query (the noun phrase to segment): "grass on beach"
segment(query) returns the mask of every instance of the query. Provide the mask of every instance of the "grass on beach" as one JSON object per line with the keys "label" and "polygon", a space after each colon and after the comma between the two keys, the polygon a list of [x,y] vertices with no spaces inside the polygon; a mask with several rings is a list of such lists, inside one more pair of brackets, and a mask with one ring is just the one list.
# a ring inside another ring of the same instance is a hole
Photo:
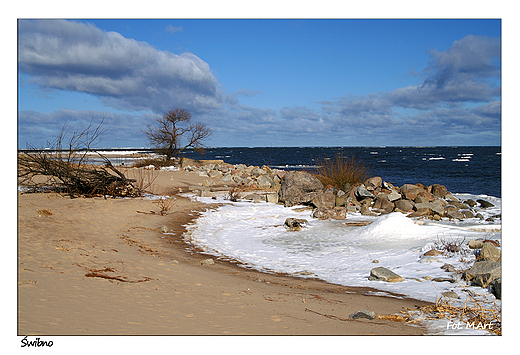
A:
{"label": "grass on beach", "polygon": [[361,160],[352,155],[348,155],[346,156],[339,152],[334,158],[327,160],[323,159],[318,162],[319,167],[316,172],[317,178],[326,186],[330,185],[336,187],[337,189],[344,190],[352,185],[357,183],[361,183],[370,178],[370,170]]}

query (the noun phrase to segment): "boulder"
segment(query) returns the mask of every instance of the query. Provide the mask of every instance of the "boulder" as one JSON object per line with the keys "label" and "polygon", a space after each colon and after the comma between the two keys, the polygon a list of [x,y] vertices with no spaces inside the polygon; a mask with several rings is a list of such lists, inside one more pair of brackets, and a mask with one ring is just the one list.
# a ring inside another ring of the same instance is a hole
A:
{"label": "boulder", "polygon": [[392,190],[390,194],[387,195],[387,199],[391,202],[394,202],[402,198],[401,194],[394,190]]}
{"label": "boulder", "polygon": [[486,260],[484,261],[479,261],[475,262],[473,266],[469,270],[465,272],[465,277],[466,281],[472,281],[472,285],[473,284],[483,287],[487,287],[492,281],[501,277],[501,263],[490,260]]}
{"label": "boulder", "polygon": [[308,221],[304,219],[288,218],[285,221],[284,225],[290,230],[293,231],[298,231],[306,224],[308,224]]}
{"label": "boulder", "polygon": [[301,203],[306,203],[312,200],[323,188],[323,184],[313,175],[305,172],[297,171],[290,171],[283,176],[279,193],[279,201],[284,203],[288,207]]}
{"label": "boulder", "polygon": [[477,201],[475,202],[479,203],[482,208],[485,208],[494,207],[494,204],[491,203],[485,200],[481,199],[477,199]]}
{"label": "boulder", "polygon": [[265,170],[258,167],[254,167],[251,170],[250,174],[255,177],[256,177],[267,174],[267,172]]}
{"label": "boulder", "polygon": [[445,209],[445,216],[451,219],[457,219],[461,220],[465,218],[463,213],[457,210],[450,210],[446,211]]}
{"label": "boulder", "polygon": [[374,209],[377,209],[384,213],[390,213],[394,210],[395,206],[395,204],[389,201],[387,197],[388,195],[381,196],[379,194],[373,206]]}
{"label": "boulder", "polygon": [[445,196],[448,192],[447,188],[443,185],[437,184],[433,184],[435,185],[431,185],[431,194],[433,194],[435,196],[442,198],[446,197]]}
{"label": "boulder", "polygon": [[272,186],[273,182],[268,176],[264,175],[259,175],[256,179],[257,184],[259,188],[264,189],[270,188]]}
{"label": "boulder", "polygon": [[370,275],[368,279],[371,281],[376,281],[395,282],[399,282],[403,281],[402,277],[387,269],[383,267],[376,267],[378,268],[374,268],[370,271]]}
{"label": "boulder", "polygon": [[484,242],[479,255],[478,256],[478,260],[491,260],[496,262],[500,262],[501,260],[501,250],[499,249],[494,245],[490,242]]}
{"label": "boulder", "polygon": [[244,200],[247,200],[255,202],[264,202],[266,201],[266,197],[263,195],[261,195],[253,193],[254,194],[250,194],[244,197]]}
{"label": "boulder", "polygon": [[395,201],[395,206],[396,208],[405,212],[412,212],[413,210],[413,206],[414,206],[413,202],[409,200],[402,199],[400,200]]}
{"label": "boulder", "polygon": [[471,207],[473,207],[477,205],[477,204],[474,200],[470,199],[468,199],[464,201],[465,204]]}
{"label": "boulder", "polygon": [[471,249],[481,249],[483,246],[484,242],[480,240],[472,240],[468,241],[468,247]]}
{"label": "boulder", "polygon": [[358,186],[355,191],[355,196],[360,200],[367,198],[371,198],[372,199],[376,197],[362,184],[363,185]]}
{"label": "boulder", "polygon": [[347,209],[344,207],[337,207],[329,208],[321,207],[316,209],[313,213],[313,218],[322,219],[331,219],[342,220],[346,219],[346,215]]}
{"label": "boulder", "polygon": [[406,216],[410,218],[419,217],[424,217],[433,216],[434,213],[433,212],[430,208],[420,208],[420,209],[411,213]]}
{"label": "boulder", "polygon": [[375,213],[370,210],[370,208],[369,204],[362,204],[360,213],[365,216],[377,216],[379,215]]}
{"label": "boulder", "polygon": [[267,194],[266,195],[266,201],[269,203],[278,203],[278,194],[276,193],[269,193]]}
{"label": "boulder", "polygon": [[367,190],[372,191],[382,186],[382,178],[380,177],[374,177],[367,179],[364,184]]}
{"label": "boulder", "polygon": [[401,195],[406,199],[414,201],[420,191],[424,191],[419,187],[415,185],[409,184],[404,184],[400,189]]}
{"label": "boulder", "polygon": [[415,199],[415,202],[418,203],[425,203],[434,201],[434,196],[431,194],[425,191],[420,191]]}
{"label": "boulder", "polygon": [[316,196],[310,201],[315,207],[320,208],[318,207],[332,208],[336,206],[336,189],[334,188],[327,188],[321,193]]}
{"label": "boulder", "polygon": [[349,319],[354,319],[365,318],[371,320],[375,318],[376,316],[375,312],[373,311],[364,310],[360,310],[350,315],[349,314]]}

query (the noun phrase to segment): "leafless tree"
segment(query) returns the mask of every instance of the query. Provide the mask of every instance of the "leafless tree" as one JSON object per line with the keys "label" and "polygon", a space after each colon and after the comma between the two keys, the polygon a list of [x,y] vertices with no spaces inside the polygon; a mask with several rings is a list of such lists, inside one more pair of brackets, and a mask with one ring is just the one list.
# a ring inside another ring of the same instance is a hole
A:
{"label": "leafless tree", "polygon": [[161,117],[157,119],[155,125],[149,125],[144,132],[148,139],[150,144],[160,154],[164,155],[166,162],[187,148],[191,147],[197,149],[201,149],[204,147],[203,142],[211,135],[211,131],[208,127],[201,123],[191,123],[191,113],[183,108],[173,108]]}
{"label": "leafless tree", "polygon": [[[103,120],[95,128],[92,121],[84,131],[80,132],[75,131],[68,140],[65,124],[60,133],[52,141],[48,142],[49,150],[37,149],[29,144],[27,152],[18,155],[18,172],[19,184],[27,187],[34,191],[46,189],[68,193],[71,197],[80,195],[89,196],[99,195],[124,196],[136,196],[141,192],[132,185],[133,180],[126,178],[124,174],[114,167],[108,159],[94,150],[93,146],[97,143],[104,132],[102,128]],[[99,155],[106,163],[102,166],[94,166],[88,163],[87,156],[93,153]]]}

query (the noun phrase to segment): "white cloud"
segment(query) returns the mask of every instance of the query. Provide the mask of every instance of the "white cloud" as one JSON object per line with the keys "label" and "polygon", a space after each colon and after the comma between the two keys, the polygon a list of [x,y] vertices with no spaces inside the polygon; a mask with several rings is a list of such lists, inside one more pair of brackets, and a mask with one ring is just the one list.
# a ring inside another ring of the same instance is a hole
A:
{"label": "white cloud", "polygon": [[126,38],[115,32],[106,32],[92,25],[72,21],[56,20],[20,20],[19,25],[19,67],[22,72],[28,73],[41,88],[65,90],[81,92],[97,95],[110,105],[119,109],[132,110],[152,110],[156,112],[163,112],[169,108],[180,105],[195,112],[202,112],[220,107],[223,95],[218,87],[218,81],[211,71],[209,65],[194,54],[188,53],[176,54],[158,50],[147,43]]}

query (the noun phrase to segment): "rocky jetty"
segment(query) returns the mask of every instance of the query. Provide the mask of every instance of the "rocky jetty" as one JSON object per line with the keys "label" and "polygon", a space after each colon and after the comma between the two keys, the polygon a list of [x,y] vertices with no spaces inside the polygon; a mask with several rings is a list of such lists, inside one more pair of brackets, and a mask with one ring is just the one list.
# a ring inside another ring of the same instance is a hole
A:
{"label": "rocky jetty", "polygon": [[347,212],[359,212],[364,215],[377,216],[394,212],[401,212],[410,217],[426,218],[438,220],[444,217],[451,219],[484,218],[479,214],[474,212],[473,207],[478,206],[483,208],[494,207],[491,202],[483,200],[471,200],[459,201],[445,186],[438,184],[427,186],[420,184],[405,184],[400,187],[395,186],[390,183],[383,181],[381,177],[373,177],[368,179],[363,183],[345,186],[344,191],[329,186],[325,187],[312,175],[305,172],[291,172],[284,175],[280,183],[279,200],[287,206],[292,206],[296,204],[307,204],[313,206],[315,210],[313,217],[323,219],[345,219]]}
{"label": "rocky jetty", "polygon": [[[270,190],[259,195],[252,195],[247,198],[255,202],[263,201],[275,203],[282,203],[287,207],[298,205],[308,205],[314,209],[313,217],[321,219],[346,219],[348,212],[358,212],[367,216],[377,216],[394,212],[404,213],[409,217],[426,218],[436,220],[447,218],[454,220],[461,220],[469,218],[485,218],[480,214],[475,212],[475,207],[485,208],[494,207],[491,202],[481,199],[459,201],[444,185],[436,184],[426,186],[422,184],[405,184],[399,187],[385,181],[380,177],[371,177],[362,183],[348,184],[342,189],[323,185],[315,175],[300,171],[285,171],[271,168],[267,166],[247,166],[243,164],[232,165],[220,160],[199,161],[184,159],[180,168],[208,178],[201,187],[193,187],[192,190],[199,189],[199,196],[214,197],[213,192],[233,186],[238,186],[245,189]],[[499,214],[493,218],[500,218]]]}

